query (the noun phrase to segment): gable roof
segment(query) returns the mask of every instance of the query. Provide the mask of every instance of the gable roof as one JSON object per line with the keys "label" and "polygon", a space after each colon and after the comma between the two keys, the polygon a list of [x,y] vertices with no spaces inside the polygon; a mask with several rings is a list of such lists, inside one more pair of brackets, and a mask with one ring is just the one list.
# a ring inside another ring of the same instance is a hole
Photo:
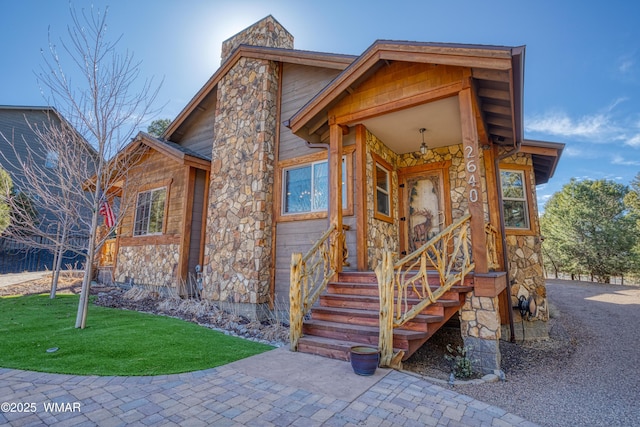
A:
{"label": "gable roof", "polygon": [[378,70],[390,61],[398,61],[469,67],[471,71],[473,80],[485,120],[489,125],[487,131],[488,137],[501,145],[514,145],[523,138],[522,113],[524,56],[525,46],[514,47],[422,42],[378,40],[374,43],[335,79],[288,120],[288,125],[293,132],[304,139],[318,142],[323,134],[327,134],[328,124],[317,125],[328,119],[327,114],[330,109]]}
{"label": "gable roof", "polygon": [[[3,111],[24,111],[25,113],[30,112],[40,112],[45,115],[52,114],[62,123],[63,123],[73,130],[74,132],[79,138],[87,147],[89,151],[97,155],[97,152],[93,146],[85,139],[83,135],[78,132],[67,120],[67,119],[60,114],[55,107],[51,106],[26,106],[4,105],[0,105],[0,114]],[[33,123],[31,123],[25,122],[20,125],[29,125]]]}
{"label": "gable roof", "polygon": [[153,149],[166,156],[182,164],[189,165],[201,169],[210,170],[211,157],[196,152],[173,142],[158,138],[144,132],[139,132],[135,138],[122,151],[134,150],[143,145]]}
{"label": "gable roof", "polygon": [[210,78],[183,109],[167,128],[162,136],[165,140],[174,139],[174,135],[180,127],[187,119],[205,100],[215,89],[217,84],[241,58],[247,58],[262,59],[285,63],[306,65],[333,69],[344,70],[356,57],[352,55],[316,52],[300,50],[244,45],[240,45]]}

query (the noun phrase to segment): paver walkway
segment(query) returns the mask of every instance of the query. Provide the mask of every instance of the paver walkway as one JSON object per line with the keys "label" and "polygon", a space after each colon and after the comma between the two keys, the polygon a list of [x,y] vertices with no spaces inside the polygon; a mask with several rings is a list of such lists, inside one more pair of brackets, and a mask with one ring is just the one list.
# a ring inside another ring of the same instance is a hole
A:
{"label": "paver walkway", "polygon": [[[149,377],[107,377],[48,374],[0,368],[0,425],[25,426],[47,425],[60,426],[122,426],[126,425],[183,426],[343,426],[350,425],[379,426],[536,426],[534,424],[503,410],[402,372],[380,369],[372,377],[355,376],[349,363],[278,349],[218,368],[190,373]],[[6,412],[6,403],[13,404]]]}

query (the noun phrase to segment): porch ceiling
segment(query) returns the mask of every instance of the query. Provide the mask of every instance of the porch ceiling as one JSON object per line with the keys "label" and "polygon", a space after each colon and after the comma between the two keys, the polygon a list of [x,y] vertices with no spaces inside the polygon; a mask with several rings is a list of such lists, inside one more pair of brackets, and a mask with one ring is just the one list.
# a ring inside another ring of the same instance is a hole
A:
{"label": "porch ceiling", "polygon": [[367,119],[362,122],[366,127],[392,150],[397,153],[401,154],[419,151],[423,139],[418,129],[423,128],[427,129],[424,135],[428,148],[433,148],[461,143],[462,138],[458,97],[454,96],[433,102]]}

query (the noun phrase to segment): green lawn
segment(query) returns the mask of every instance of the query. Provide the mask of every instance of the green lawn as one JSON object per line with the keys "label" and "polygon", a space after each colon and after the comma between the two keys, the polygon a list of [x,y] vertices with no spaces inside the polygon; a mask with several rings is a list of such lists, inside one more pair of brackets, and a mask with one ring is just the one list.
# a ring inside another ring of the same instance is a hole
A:
{"label": "green lawn", "polygon": [[[87,327],[83,330],[74,328],[78,302],[78,295],[61,295],[52,300],[45,295],[8,297],[0,298],[0,367],[46,372],[85,375],[156,375],[194,371],[215,367],[270,350],[274,347],[230,336],[187,322],[176,319],[130,311],[90,306],[87,321]],[[46,350],[56,347],[57,351],[50,353]]]}

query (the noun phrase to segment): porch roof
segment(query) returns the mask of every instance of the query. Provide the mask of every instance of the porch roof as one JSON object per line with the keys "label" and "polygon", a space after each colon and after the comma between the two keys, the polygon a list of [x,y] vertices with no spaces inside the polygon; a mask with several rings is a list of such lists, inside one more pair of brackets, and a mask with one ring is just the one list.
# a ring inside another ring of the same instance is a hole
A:
{"label": "porch roof", "polygon": [[553,175],[565,146],[565,143],[550,142],[546,141],[530,140],[525,139],[522,143],[521,147],[521,151],[532,155],[536,184],[545,184]]}
{"label": "porch roof", "polygon": [[[517,47],[421,42],[378,40],[372,45],[326,87],[313,98],[288,121],[288,125],[295,134],[310,142],[322,142],[328,140],[328,114],[329,110],[382,67],[391,62],[398,61],[467,67],[471,69],[473,83],[483,119],[486,124],[487,137],[496,144],[508,146],[512,146],[523,140],[522,112],[523,96],[524,46]],[[422,128],[422,124],[408,127]]]}

